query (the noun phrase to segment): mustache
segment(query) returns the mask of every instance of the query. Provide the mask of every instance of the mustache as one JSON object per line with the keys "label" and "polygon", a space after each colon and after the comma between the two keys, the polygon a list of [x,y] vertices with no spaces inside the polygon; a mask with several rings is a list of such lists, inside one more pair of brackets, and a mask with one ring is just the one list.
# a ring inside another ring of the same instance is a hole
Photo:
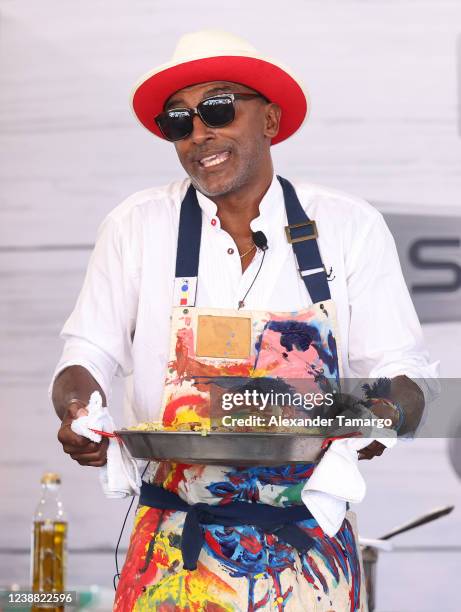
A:
{"label": "mustache", "polygon": [[223,143],[219,146],[206,146],[196,147],[187,157],[187,161],[192,162],[198,162],[200,159],[228,151],[228,152],[233,153],[234,149],[232,145]]}

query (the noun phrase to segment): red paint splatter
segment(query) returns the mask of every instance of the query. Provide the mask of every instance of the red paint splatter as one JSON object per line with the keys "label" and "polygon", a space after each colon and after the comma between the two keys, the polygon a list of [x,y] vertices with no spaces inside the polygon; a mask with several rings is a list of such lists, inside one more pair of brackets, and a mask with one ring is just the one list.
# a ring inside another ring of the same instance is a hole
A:
{"label": "red paint splatter", "polygon": [[122,570],[115,598],[113,611],[127,612],[131,611],[147,585],[151,584],[157,574],[158,568],[158,563],[152,559],[148,565],[147,569],[143,572],[146,559],[146,553],[149,543],[157,531],[160,521],[164,515],[164,511],[156,509],[149,508],[139,520],[135,529],[131,537],[129,548],[124,566]]}
{"label": "red paint splatter", "polygon": [[198,415],[207,416],[206,409],[210,402],[207,399],[197,395],[190,394],[181,396],[169,401],[165,408],[163,416],[163,426],[171,426],[176,418],[177,412],[181,407],[190,406],[194,406]]}
{"label": "red paint splatter", "polygon": [[214,539],[209,530],[205,530],[205,541],[208,545],[218,556],[222,557],[223,553],[221,548],[218,542]]}
{"label": "red paint splatter", "polygon": [[265,606],[269,603],[270,596],[270,592],[268,589],[265,594],[262,599],[261,598],[258,602],[254,602],[254,598],[251,598],[251,595],[250,596],[251,599],[248,603],[248,612],[254,612],[257,610],[259,610]]}
{"label": "red paint splatter", "polygon": [[255,554],[259,553],[262,549],[262,543],[254,536],[248,536],[240,533],[240,544],[247,550]]}

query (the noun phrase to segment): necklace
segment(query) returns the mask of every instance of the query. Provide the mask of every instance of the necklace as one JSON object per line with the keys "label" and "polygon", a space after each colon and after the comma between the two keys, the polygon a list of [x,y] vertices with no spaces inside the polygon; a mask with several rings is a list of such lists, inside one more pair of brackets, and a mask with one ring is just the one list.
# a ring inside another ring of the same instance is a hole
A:
{"label": "necklace", "polygon": [[253,246],[244,253],[240,255],[241,260],[242,259],[257,247],[256,246],[254,243]]}
{"label": "necklace", "polygon": [[266,253],[266,249],[264,249],[262,259],[257,272],[253,279],[253,280],[250,286],[246,292],[244,296],[238,303],[238,310],[239,310],[245,306],[245,300],[253,286],[261,270],[262,266],[263,265]]}

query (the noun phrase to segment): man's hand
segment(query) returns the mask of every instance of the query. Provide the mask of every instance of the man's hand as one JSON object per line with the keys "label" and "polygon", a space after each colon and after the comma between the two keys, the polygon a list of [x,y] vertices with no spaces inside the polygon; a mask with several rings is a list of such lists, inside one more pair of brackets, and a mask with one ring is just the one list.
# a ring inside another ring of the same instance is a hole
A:
{"label": "man's hand", "polygon": [[78,462],[80,465],[98,467],[105,465],[107,460],[107,455],[108,439],[104,437],[100,443],[95,443],[82,436],[77,435],[72,431],[71,426],[72,421],[81,416],[87,413],[83,402],[76,403],[72,402],[67,408],[57,436],[59,441],[62,445],[65,453],[69,454],[71,458]]}
{"label": "man's hand", "polygon": [[383,444],[375,440],[370,444],[362,449],[358,451],[358,460],[365,460],[363,459],[369,460],[377,456],[381,456],[386,448]]}
{"label": "man's hand", "polygon": [[[383,419],[390,419],[392,422],[392,428],[395,428],[399,420],[399,415],[396,409],[392,407],[392,405],[389,401],[377,398],[379,399],[373,400],[371,411],[376,417]],[[359,451],[358,452],[358,460],[369,460],[377,456],[381,456],[386,448],[383,444],[375,440],[370,444]]]}
{"label": "man's hand", "polygon": [[84,367],[75,365],[64,369],[58,376],[54,382],[52,393],[53,404],[57,414],[62,421],[57,437],[63,448],[64,452],[68,454],[81,465],[99,467],[105,465],[107,458],[108,441],[106,437],[99,443],[95,443],[82,436],[75,434],[71,428],[72,421],[83,415],[88,414],[86,406],[92,393],[97,390],[101,395],[105,406],[106,399],[103,390],[90,373]]}

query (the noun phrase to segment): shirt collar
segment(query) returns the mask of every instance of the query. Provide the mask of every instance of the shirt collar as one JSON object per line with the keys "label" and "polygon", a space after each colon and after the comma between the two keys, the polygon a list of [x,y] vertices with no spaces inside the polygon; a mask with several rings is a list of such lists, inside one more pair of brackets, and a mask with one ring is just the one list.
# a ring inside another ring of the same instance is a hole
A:
{"label": "shirt collar", "polygon": [[[273,244],[274,240],[278,239],[283,232],[283,227],[287,224],[282,187],[275,174],[274,174],[269,188],[261,200],[259,207],[259,215],[251,221],[250,226],[252,231],[261,231],[265,234],[269,244]],[[198,202],[206,218],[216,229],[220,229],[220,222],[217,216],[217,207],[215,203],[203,194],[197,191],[197,196]]]}

